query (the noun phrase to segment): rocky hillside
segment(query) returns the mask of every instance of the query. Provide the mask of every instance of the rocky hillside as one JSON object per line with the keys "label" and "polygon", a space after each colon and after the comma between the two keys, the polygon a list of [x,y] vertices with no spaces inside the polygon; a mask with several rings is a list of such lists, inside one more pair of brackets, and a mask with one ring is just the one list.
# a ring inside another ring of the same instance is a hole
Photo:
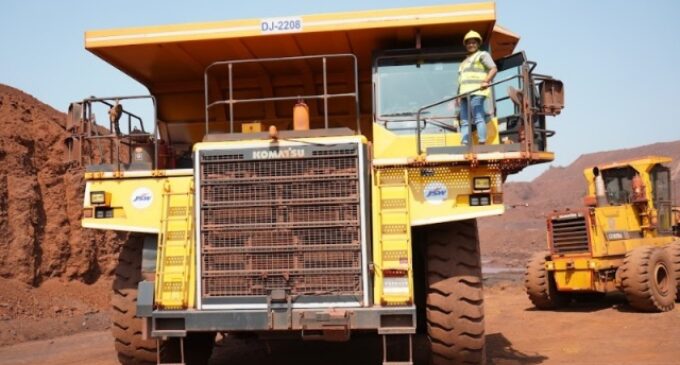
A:
{"label": "rocky hillside", "polygon": [[545,214],[554,210],[580,207],[586,190],[586,183],[583,176],[583,170],[597,164],[630,159],[650,155],[668,156],[674,159],[671,168],[676,205],[680,203],[680,146],[680,141],[666,142],[632,148],[587,154],[582,155],[567,167],[552,167],[531,182],[509,183],[505,185],[505,200],[507,208],[506,215],[482,219],[479,224],[483,255],[494,260],[494,264],[514,266],[521,265],[531,252],[545,249]]}
{"label": "rocky hillside", "polygon": [[118,248],[126,236],[110,232],[106,234],[80,228],[83,188],[82,171],[67,161],[67,150],[63,141],[67,134],[64,127],[65,115],[16,89],[0,84],[0,276],[19,280],[35,286],[48,277],[61,277],[89,282],[95,281],[103,274],[111,274]]}

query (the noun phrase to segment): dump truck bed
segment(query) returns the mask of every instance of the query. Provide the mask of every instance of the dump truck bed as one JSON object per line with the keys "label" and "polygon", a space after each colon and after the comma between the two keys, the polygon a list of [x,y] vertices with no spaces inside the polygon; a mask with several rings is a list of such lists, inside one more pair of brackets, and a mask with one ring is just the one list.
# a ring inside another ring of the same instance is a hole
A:
{"label": "dump truck bed", "polygon": [[[495,3],[479,3],[309,15],[275,18],[238,20],[89,31],[85,35],[85,46],[90,51],[146,86],[157,99],[159,119],[170,125],[175,124],[174,141],[184,134],[193,134],[186,142],[195,142],[200,133],[200,128],[191,128],[193,123],[202,123],[205,117],[204,72],[207,66],[216,61],[347,53],[356,55],[357,61],[362,122],[370,123],[371,109],[371,69],[373,52],[384,49],[425,47],[458,46],[465,32],[473,28],[490,41],[494,57],[501,57],[512,53],[519,38],[508,30],[495,26],[496,16]],[[320,76],[318,67],[310,63],[298,62],[287,66],[272,64],[250,65],[242,78],[233,80],[235,93],[251,93],[256,96],[276,95],[278,89],[290,87],[288,78],[311,80],[304,87],[308,89],[317,89]],[[345,80],[343,69],[335,74],[338,80]],[[224,87],[220,85],[222,92],[217,98],[224,96]],[[334,82],[332,73],[329,82]]]}

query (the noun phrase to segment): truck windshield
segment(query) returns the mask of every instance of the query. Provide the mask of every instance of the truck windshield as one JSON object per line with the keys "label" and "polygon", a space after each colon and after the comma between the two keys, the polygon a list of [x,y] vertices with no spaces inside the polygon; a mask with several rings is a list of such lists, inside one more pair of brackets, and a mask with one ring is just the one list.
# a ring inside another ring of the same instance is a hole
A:
{"label": "truck windshield", "polygon": [[[403,120],[414,120],[419,108],[456,95],[458,62],[454,61],[453,56],[424,59],[421,55],[408,58],[381,58],[377,60],[376,81],[376,115],[378,120],[386,121]],[[451,119],[454,115],[455,109],[452,101],[426,111],[426,117],[430,119]]]}

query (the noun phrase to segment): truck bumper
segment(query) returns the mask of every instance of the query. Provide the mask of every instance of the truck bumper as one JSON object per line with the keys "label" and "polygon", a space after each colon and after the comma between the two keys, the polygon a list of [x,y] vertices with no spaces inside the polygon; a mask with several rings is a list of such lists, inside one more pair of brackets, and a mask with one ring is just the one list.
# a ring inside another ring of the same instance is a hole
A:
{"label": "truck bumper", "polygon": [[304,336],[304,331],[321,332],[329,331],[346,332],[353,330],[376,330],[380,333],[404,334],[415,333],[416,321],[416,311],[414,306],[407,307],[382,307],[360,308],[326,309],[223,310],[152,311],[150,318],[152,337],[175,336],[185,336],[187,332],[226,331],[302,331]]}

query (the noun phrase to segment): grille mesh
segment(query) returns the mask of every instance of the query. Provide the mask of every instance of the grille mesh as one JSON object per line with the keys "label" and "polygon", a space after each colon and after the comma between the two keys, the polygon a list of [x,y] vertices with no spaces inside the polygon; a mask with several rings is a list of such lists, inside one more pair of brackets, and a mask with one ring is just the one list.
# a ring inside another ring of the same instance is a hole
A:
{"label": "grille mesh", "polygon": [[589,243],[587,231],[586,218],[580,214],[569,217],[561,218],[553,218],[551,222],[552,228],[552,245],[553,253],[557,254],[576,253],[589,252]]}
{"label": "grille mesh", "polygon": [[362,296],[361,267],[359,169],[358,154],[355,146],[337,148],[316,149],[305,158],[254,160],[243,159],[248,153],[214,153],[200,158],[202,297],[258,296],[267,295],[273,290],[282,289],[292,295],[341,295]]}

